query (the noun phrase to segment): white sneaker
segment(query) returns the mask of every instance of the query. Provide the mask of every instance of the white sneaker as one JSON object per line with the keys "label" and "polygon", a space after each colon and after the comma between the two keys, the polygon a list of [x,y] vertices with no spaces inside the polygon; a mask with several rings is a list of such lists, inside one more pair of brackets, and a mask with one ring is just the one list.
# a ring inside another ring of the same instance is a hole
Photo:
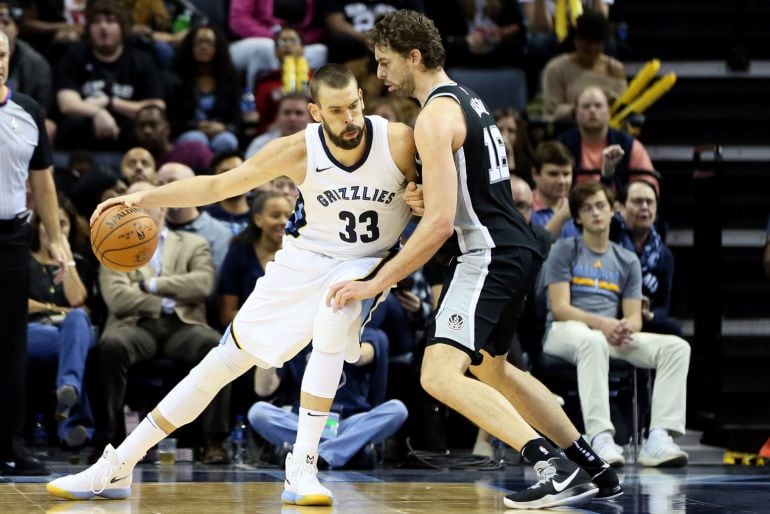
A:
{"label": "white sneaker", "polygon": [[674,443],[670,435],[666,434],[665,436],[651,438],[647,440],[640,451],[638,459],[638,463],[644,466],[673,467],[681,467],[686,465],[689,457],[687,453]]}
{"label": "white sneaker", "polygon": [[46,491],[58,497],[70,500],[86,500],[95,496],[99,496],[110,499],[125,499],[130,495],[133,469],[121,463],[116,451],[111,445],[107,445],[101,458],[94,464],[82,472],[72,475],[68,475],[54,480],[46,485]]}
{"label": "white sneaker", "polygon": [[595,437],[592,443],[592,447],[596,453],[612,467],[620,467],[625,465],[625,459],[623,455],[623,448],[615,443],[611,435],[608,434]]}
{"label": "white sneaker", "polygon": [[316,461],[317,457],[313,458],[308,457],[309,462],[295,461],[292,452],[286,455],[285,468],[285,489],[281,497],[284,503],[302,506],[331,506],[333,502],[332,492],[320,484],[317,477],[317,468]]}

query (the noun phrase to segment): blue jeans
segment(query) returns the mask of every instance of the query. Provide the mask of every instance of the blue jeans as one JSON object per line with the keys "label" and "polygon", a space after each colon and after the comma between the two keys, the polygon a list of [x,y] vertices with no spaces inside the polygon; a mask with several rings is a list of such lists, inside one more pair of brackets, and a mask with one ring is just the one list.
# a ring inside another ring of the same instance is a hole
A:
{"label": "blue jeans", "polygon": [[[407,409],[400,400],[390,400],[368,411],[340,420],[337,438],[322,440],[319,449],[319,453],[332,469],[342,467],[361,449],[369,443],[380,443],[397,431],[407,418]],[[298,423],[298,415],[292,411],[288,411],[266,402],[256,402],[249,411],[248,416],[250,424],[255,431],[273,445],[279,447],[286,443],[293,444],[296,438]]]}
{"label": "blue jeans", "polygon": [[60,440],[64,440],[70,429],[77,425],[85,425],[89,430],[89,438],[93,425],[93,418],[87,396],[83,387],[83,377],[88,351],[96,344],[96,337],[88,314],[82,309],[74,309],[66,315],[61,324],[57,326],[34,322],[28,324],[27,356],[33,360],[50,361],[58,360],[56,384],[57,390],[65,385],[73,386],[78,392],[79,400],[76,406],[72,408],[70,417],[58,423],[57,432]]}
{"label": "blue jeans", "polygon": [[220,132],[210,139],[201,131],[197,130],[191,130],[183,133],[177,138],[176,142],[187,142],[196,141],[206,145],[215,153],[222,153],[236,151],[238,150],[238,140],[236,135],[231,132],[227,131]]}

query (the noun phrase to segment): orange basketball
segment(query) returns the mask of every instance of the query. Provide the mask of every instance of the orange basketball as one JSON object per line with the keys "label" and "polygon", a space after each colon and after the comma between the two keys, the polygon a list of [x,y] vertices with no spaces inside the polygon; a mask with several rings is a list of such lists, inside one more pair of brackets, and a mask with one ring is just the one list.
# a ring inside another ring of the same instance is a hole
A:
{"label": "orange basketball", "polygon": [[157,225],[150,215],[141,209],[122,205],[115,205],[102,212],[91,228],[91,247],[98,260],[107,267],[115,271],[127,272],[141,268],[152,258],[158,243]]}

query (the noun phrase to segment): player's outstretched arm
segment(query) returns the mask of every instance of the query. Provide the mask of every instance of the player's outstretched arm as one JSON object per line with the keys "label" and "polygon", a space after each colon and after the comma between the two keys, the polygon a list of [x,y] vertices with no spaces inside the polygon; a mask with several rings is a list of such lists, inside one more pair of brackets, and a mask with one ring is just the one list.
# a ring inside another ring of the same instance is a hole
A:
{"label": "player's outstretched arm", "polygon": [[114,205],[122,204],[141,208],[162,207],[179,208],[206,205],[243,194],[279,176],[286,175],[299,185],[304,181],[307,154],[303,130],[299,133],[274,140],[265,145],[257,154],[232,170],[218,175],[202,175],[172,182],[157,188],[138,192],[106,200],[98,205],[91,217],[91,225],[102,211]]}

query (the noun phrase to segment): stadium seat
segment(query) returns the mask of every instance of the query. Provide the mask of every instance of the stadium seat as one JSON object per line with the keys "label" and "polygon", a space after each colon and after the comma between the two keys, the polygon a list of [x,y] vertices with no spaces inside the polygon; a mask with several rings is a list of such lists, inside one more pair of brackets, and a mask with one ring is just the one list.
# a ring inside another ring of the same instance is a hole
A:
{"label": "stadium seat", "polygon": [[528,95],[527,88],[526,75],[522,70],[513,68],[491,69],[453,68],[446,70],[450,78],[470,88],[478,94],[491,110],[506,107],[511,107],[521,112],[525,110]]}

